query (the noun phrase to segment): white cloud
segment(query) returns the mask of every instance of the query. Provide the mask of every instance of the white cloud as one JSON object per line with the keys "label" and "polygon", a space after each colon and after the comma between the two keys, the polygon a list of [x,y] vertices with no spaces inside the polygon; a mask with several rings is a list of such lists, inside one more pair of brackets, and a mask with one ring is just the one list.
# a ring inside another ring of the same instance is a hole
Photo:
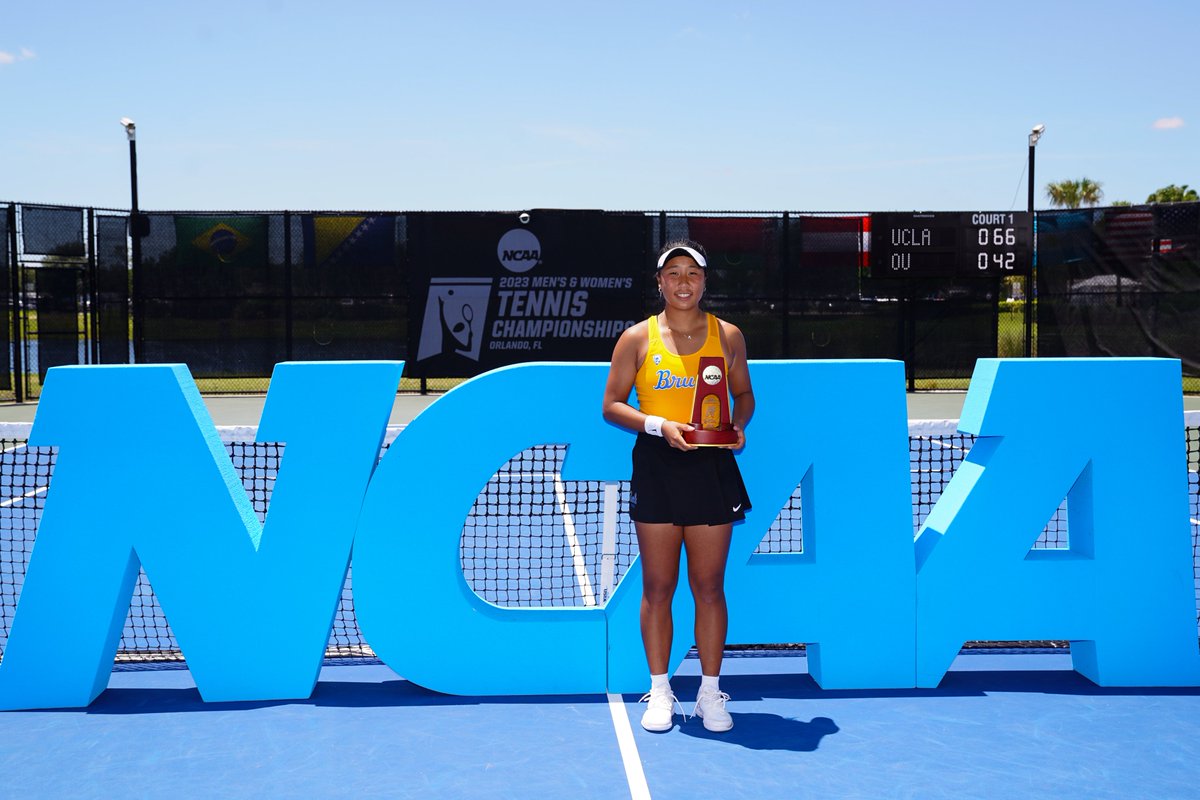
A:
{"label": "white cloud", "polygon": [[1165,117],[1157,120],[1153,123],[1153,128],[1157,130],[1168,130],[1181,128],[1185,125],[1184,120],[1180,117]]}
{"label": "white cloud", "polygon": [[297,152],[314,152],[328,149],[332,143],[323,139],[309,138],[285,138],[271,141],[269,144],[272,149]]}
{"label": "white cloud", "polygon": [[6,51],[0,50],[0,65],[7,65],[12,64],[18,61],[29,60],[35,58],[36,54],[28,48],[22,47],[17,54]]}
{"label": "white cloud", "polygon": [[593,150],[609,150],[616,146],[619,141],[613,134],[585,127],[566,125],[526,125],[526,130],[536,135],[554,139],[562,140],[582,149]]}

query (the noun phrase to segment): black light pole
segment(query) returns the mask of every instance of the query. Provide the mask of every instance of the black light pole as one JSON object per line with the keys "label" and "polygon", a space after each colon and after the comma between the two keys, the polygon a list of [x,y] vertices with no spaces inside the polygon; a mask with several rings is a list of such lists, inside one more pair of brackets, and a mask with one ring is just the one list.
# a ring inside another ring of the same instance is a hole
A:
{"label": "black light pole", "polygon": [[[1024,354],[1026,358],[1032,357],[1033,315],[1034,289],[1034,257],[1032,253],[1026,278],[1025,305],[1025,350]],[[1045,129],[1044,124],[1037,124],[1031,130],[1028,141],[1028,210],[1033,225],[1035,182],[1034,172],[1035,166],[1035,148]],[[1035,234],[1034,252],[1036,252],[1036,232]]]}
{"label": "black light pole", "polygon": [[1028,168],[1028,211],[1033,214],[1034,208],[1035,178],[1034,179],[1035,156],[1035,149],[1038,141],[1044,133],[1045,128],[1044,124],[1038,124],[1033,127],[1029,135]]}
{"label": "black light pole", "polygon": [[141,236],[145,233],[139,211],[136,148],[136,129],[135,122],[126,116],[119,120],[127,134],[129,145],[131,189],[131,211],[129,219],[129,227],[132,245],[131,258],[133,273],[133,300],[132,302],[134,363],[142,363],[142,326],[140,302],[141,294]]}

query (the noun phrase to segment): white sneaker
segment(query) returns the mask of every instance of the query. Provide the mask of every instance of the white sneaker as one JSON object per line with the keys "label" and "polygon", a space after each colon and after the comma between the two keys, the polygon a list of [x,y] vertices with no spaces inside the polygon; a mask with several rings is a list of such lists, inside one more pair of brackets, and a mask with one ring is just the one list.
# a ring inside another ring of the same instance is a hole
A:
{"label": "white sneaker", "polygon": [[725,710],[725,703],[730,699],[729,695],[723,692],[710,690],[702,690],[698,696],[693,712],[693,716],[702,718],[704,726],[710,732],[722,732],[730,730],[733,726],[732,716]]}
{"label": "white sneaker", "polygon": [[[673,725],[673,714],[675,706],[679,704],[674,694],[668,690],[661,692],[648,692],[638,702],[647,702],[648,706],[641,719],[641,724],[644,729],[655,732],[668,731]],[[679,711],[683,714],[682,705]]]}

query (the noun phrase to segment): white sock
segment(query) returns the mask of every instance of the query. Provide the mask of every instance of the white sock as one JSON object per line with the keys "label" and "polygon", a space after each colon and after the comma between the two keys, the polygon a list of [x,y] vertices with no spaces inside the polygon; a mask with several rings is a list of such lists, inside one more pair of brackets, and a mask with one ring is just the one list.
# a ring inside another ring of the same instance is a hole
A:
{"label": "white sock", "polygon": [[701,693],[711,690],[713,692],[719,692],[719,676],[712,676],[702,675],[700,690]]}
{"label": "white sock", "polygon": [[664,673],[659,675],[651,674],[651,693],[662,692],[670,693],[671,689],[669,681],[669,675]]}

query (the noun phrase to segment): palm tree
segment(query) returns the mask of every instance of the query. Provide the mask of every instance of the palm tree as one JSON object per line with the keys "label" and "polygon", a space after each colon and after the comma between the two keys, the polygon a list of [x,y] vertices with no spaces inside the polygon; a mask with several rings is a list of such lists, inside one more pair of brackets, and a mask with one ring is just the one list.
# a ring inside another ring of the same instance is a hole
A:
{"label": "palm tree", "polygon": [[1047,184],[1046,189],[1046,194],[1052,206],[1062,208],[1077,208],[1079,204],[1079,184],[1075,181],[1066,180]]}
{"label": "palm tree", "polygon": [[1063,208],[1078,208],[1082,205],[1093,206],[1097,205],[1103,197],[1102,184],[1085,177],[1077,181],[1067,180],[1047,184],[1046,193],[1052,206]]}
{"label": "palm tree", "polygon": [[1100,183],[1085,177],[1079,181],[1080,187],[1080,198],[1083,204],[1089,206],[1093,207],[1099,204],[1103,196],[1103,192]]}
{"label": "palm tree", "polygon": [[1200,196],[1195,189],[1191,189],[1185,184],[1181,186],[1172,185],[1161,188],[1148,196],[1146,203],[1166,203],[1195,201],[1200,200]]}

